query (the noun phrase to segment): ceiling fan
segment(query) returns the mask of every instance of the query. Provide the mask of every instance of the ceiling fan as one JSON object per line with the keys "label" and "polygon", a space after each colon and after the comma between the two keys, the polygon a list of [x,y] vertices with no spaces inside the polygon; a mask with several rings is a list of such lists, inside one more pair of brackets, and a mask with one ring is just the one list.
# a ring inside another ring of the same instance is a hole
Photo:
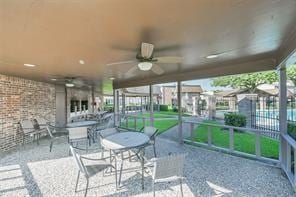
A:
{"label": "ceiling fan", "polygon": [[65,84],[66,87],[72,87],[76,86],[77,87],[81,87],[85,85],[86,85],[84,81],[81,78],[77,77],[59,77],[55,76],[57,77],[51,77],[52,82],[53,81],[56,81],[58,83]]}
{"label": "ceiling fan", "polygon": [[177,64],[182,62],[182,57],[172,56],[158,57],[154,57],[154,45],[152,44],[142,42],[140,50],[136,56],[136,60],[124,61],[107,64],[107,66],[116,65],[129,64],[133,63],[137,63],[138,64],[134,66],[128,70],[125,74],[128,76],[133,75],[138,69],[142,71],[147,71],[151,70],[154,74],[161,75],[165,72],[164,71],[158,64],[169,64],[169,63],[173,64]]}

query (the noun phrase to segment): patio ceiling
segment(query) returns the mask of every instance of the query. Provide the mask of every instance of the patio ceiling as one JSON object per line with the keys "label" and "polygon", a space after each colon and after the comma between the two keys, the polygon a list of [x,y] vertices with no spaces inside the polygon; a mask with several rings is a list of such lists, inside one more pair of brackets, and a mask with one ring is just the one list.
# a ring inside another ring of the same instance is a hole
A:
{"label": "patio ceiling", "polygon": [[[38,80],[53,83],[50,79],[56,76],[66,77],[78,76],[91,85],[96,85],[99,89],[103,87],[103,82],[112,83],[108,78],[115,77],[114,86],[121,87],[143,85],[150,83],[167,82],[179,80],[210,77],[222,75],[273,69],[289,54],[296,48],[296,1],[292,0],[218,0],[188,0],[184,1],[174,0],[152,0],[148,1],[128,0],[124,1],[114,0],[91,0],[87,1],[71,0],[45,0],[41,1],[29,0],[0,0],[0,73]],[[151,72],[139,72],[136,76],[128,77],[123,74],[135,64],[128,65],[105,66],[109,63],[134,59],[136,55],[135,49],[139,48],[142,41],[152,43],[157,47],[175,46],[175,50],[171,50],[155,53],[155,56],[183,56],[183,64],[161,64],[166,73],[161,76],[157,76]],[[218,58],[212,59],[204,58],[211,54],[221,54]],[[24,62],[37,65],[33,68],[23,67]],[[84,65],[79,64],[79,60],[84,60]]]}

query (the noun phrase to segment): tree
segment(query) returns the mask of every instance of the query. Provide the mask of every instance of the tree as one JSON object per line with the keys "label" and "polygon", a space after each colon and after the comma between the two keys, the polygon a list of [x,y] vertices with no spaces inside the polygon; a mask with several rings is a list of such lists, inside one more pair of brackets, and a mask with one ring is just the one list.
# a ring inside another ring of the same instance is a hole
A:
{"label": "tree", "polygon": [[292,65],[287,68],[287,78],[293,82],[294,86],[296,86],[296,64]]}
{"label": "tree", "polygon": [[[276,72],[274,71],[268,71],[264,72],[260,72],[244,74],[235,75],[220,77],[213,79],[213,81],[212,85],[215,86],[227,87],[245,89],[249,91],[251,92],[249,93],[254,93],[256,89],[259,85],[267,83],[270,84],[275,82],[278,81],[278,77]],[[296,76],[295,74],[295,78],[296,80]],[[296,68],[295,71],[296,73]]]}

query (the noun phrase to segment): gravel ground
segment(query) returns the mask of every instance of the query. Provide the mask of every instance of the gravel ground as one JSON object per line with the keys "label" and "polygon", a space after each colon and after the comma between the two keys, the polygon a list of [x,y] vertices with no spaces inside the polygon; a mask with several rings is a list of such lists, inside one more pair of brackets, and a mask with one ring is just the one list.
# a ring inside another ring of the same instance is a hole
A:
{"label": "gravel ground", "polygon": [[[157,141],[157,151],[159,156],[164,156],[170,153],[179,153],[184,152],[188,153],[186,158],[185,171],[186,180],[183,184],[184,196],[289,196],[296,196],[287,179],[279,169],[262,164],[255,161],[245,159],[225,154],[186,145],[181,146],[172,141],[160,138]],[[65,139],[61,139],[55,146],[50,154],[48,144],[50,143],[46,139],[41,141],[41,145],[30,144],[13,151],[0,155],[0,196],[83,196],[86,181],[81,177],[79,183],[79,191],[75,194],[74,189],[77,173],[77,169],[72,158],[68,156],[68,147]],[[140,171],[128,171],[128,168],[139,167],[139,163],[135,161],[130,162],[126,161],[124,164],[123,185],[119,191],[115,190],[114,175],[110,175],[104,176],[99,174],[91,178],[90,181],[88,196],[152,196],[151,185],[151,179],[147,174],[145,178],[145,190],[141,191]],[[156,184],[156,196],[182,196],[177,182]],[[152,150],[148,148],[146,154],[148,157],[152,155]],[[93,153],[89,155],[93,157],[98,157],[98,153]]]}

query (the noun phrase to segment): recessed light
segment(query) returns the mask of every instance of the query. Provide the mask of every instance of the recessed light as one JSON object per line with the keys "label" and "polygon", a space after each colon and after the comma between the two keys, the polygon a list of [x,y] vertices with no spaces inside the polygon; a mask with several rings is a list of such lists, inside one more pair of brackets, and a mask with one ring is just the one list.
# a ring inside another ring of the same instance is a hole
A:
{"label": "recessed light", "polygon": [[79,60],[79,63],[83,65],[84,64],[85,64],[84,60]]}
{"label": "recessed light", "polygon": [[58,80],[54,78],[50,79],[53,81],[57,81]]}
{"label": "recessed light", "polygon": [[30,64],[26,64],[28,63],[24,64],[24,66],[29,67],[35,67],[37,65]]}
{"label": "recessed light", "polygon": [[213,54],[206,56],[207,59],[211,59],[216,58],[220,55],[217,54]]}
{"label": "recessed light", "polygon": [[72,83],[66,83],[65,86],[68,87],[74,87],[74,84]]}
{"label": "recessed light", "polygon": [[115,80],[115,78],[113,77],[108,78],[111,80]]}

